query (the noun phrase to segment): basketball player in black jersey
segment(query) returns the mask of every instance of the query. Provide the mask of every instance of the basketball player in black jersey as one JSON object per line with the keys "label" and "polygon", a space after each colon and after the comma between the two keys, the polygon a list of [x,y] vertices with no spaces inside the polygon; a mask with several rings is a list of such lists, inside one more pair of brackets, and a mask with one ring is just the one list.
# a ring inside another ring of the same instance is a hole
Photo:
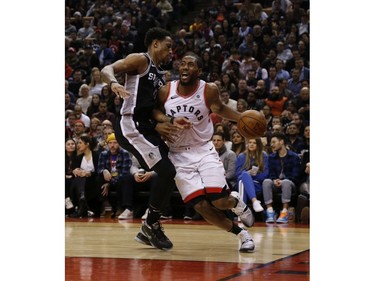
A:
{"label": "basketball player in black jersey", "polygon": [[[173,245],[164,232],[160,222],[160,212],[168,205],[172,191],[175,185],[174,180],[176,172],[168,157],[168,148],[161,136],[168,140],[172,140],[178,130],[183,128],[184,118],[172,118],[165,116],[163,123],[157,123],[152,118],[152,113],[155,107],[157,91],[165,84],[164,77],[164,72],[161,68],[161,65],[169,63],[172,55],[172,41],[170,33],[163,29],[156,27],[149,30],[145,37],[145,44],[149,50],[145,53],[134,53],[103,68],[101,72],[105,82],[109,84],[112,91],[124,99],[121,111],[121,118],[116,122],[115,131],[116,138],[122,147],[133,154],[145,170],[154,170],[158,175],[158,181],[157,188],[151,190],[151,194],[147,217],[135,239],[136,241],[165,250],[171,249]],[[119,84],[116,78],[117,75],[124,75],[125,85]]]}

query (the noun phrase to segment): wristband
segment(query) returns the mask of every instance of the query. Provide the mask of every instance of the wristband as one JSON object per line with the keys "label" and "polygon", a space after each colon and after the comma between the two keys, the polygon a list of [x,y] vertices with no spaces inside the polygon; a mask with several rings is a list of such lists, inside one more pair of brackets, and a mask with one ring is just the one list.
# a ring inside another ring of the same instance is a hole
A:
{"label": "wristband", "polygon": [[170,123],[173,124],[175,117],[173,115],[170,120]]}

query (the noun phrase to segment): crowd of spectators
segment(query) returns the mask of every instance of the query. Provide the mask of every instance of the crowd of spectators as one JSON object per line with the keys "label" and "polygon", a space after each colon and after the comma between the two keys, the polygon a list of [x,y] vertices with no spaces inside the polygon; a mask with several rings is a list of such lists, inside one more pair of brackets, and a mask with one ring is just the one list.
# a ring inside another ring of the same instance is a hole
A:
{"label": "crowd of spectators", "polygon": [[[99,153],[109,148],[106,143],[107,137],[111,134],[122,103],[121,99],[113,94],[107,84],[103,82],[100,71],[104,66],[124,57],[131,53],[147,51],[143,43],[146,31],[155,25],[169,30],[173,35],[173,61],[165,67],[167,80],[178,80],[178,70],[180,59],[188,50],[202,57],[203,65],[201,80],[217,83],[223,103],[241,112],[250,109],[261,110],[267,118],[267,132],[262,138],[263,150],[268,154],[272,154],[271,140],[274,133],[284,133],[286,148],[299,156],[302,188],[305,197],[307,180],[306,165],[309,169],[310,100],[310,51],[309,0],[212,0],[198,12],[195,8],[198,1],[170,0],[110,0],[84,1],[65,0],[65,136],[71,146],[72,139],[77,145],[82,135],[96,139],[96,146],[91,149]],[[247,142],[236,131],[236,125],[213,114],[212,119],[215,129],[221,126],[224,147],[217,150],[233,150],[236,157],[245,152]],[[232,188],[237,188],[237,178],[227,178]],[[69,170],[67,183],[71,183],[72,167],[67,166]],[[296,193],[300,192],[297,181]],[[118,81],[123,82],[123,77],[118,77]]]}

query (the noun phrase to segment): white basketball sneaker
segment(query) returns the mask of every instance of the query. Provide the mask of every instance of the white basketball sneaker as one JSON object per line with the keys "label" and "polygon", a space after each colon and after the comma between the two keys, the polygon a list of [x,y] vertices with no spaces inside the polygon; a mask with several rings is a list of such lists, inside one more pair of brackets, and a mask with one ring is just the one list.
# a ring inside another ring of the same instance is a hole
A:
{"label": "white basketball sneaker", "polygon": [[250,227],[254,224],[254,217],[250,209],[240,197],[239,193],[235,191],[231,191],[231,196],[235,197],[238,201],[237,205],[233,208],[231,210],[238,216],[239,216],[242,222],[245,226]]}
{"label": "white basketball sneaker", "polygon": [[255,248],[255,245],[253,240],[250,234],[244,229],[237,235],[240,241],[240,246],[239,251],[243,253],[246,253],[253,252]]}

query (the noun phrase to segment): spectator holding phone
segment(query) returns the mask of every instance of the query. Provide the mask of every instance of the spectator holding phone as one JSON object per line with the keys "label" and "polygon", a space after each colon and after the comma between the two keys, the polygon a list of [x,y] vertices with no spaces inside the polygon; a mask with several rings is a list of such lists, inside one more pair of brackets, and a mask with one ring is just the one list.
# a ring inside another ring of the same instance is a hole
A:
{"label": "spectator holding phone", "polygon": [[252,138],[247,140],[247,149],[242,153],[238,157],[236,163],[236,168],[237,184],[242,180],[243,188],[243,200],[246,204],[249,199],[252,201],[254,211],[259,212],[264,210],[262,206],[260,201],[256,198],[256,192],[262,192],[262,183],[265,178],[268,177],[268,157],[267,153],[263,149],[263,144],[260,138]]}

